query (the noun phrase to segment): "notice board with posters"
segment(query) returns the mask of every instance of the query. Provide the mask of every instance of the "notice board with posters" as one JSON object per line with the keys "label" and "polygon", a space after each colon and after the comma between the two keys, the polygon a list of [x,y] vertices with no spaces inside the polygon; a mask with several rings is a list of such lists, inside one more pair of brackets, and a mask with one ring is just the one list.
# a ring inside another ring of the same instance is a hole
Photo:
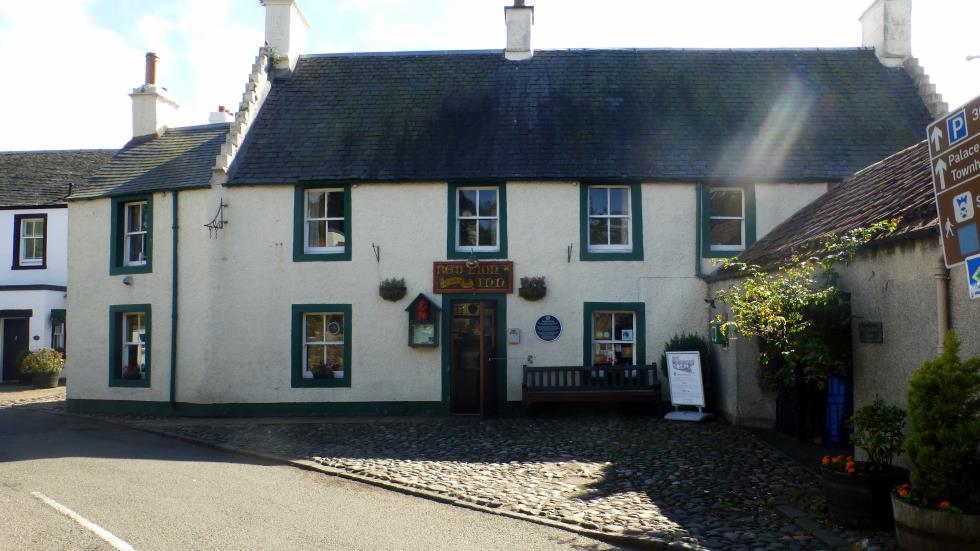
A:
{"label": "notice board with posters", "polygon": [[671,402],[675,406],[685,405],[703,408],[705,404],[700,357],[700,353],[696,351],[685,352],[666,352],[668,378]]}

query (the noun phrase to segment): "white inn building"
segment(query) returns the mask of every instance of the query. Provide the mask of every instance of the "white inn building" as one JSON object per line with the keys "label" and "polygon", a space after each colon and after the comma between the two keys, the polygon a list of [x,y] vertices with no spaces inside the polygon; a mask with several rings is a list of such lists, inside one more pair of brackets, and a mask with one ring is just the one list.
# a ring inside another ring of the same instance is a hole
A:
{"label": "white inn building", "polygon": [[[489,51],[310,54],[302,49],[308,23],[293,0],[266,0],[268,48],[261,48],[233,121],[170,129],[166,117],[177,106],[153,79],[155,56],[148,58],[147,82],[133,91],[134,138],[70,200],[69,346],[73,355],[68,401],[72,409],[197,414],[505,413],[522,399],[522,366],[643,366],[659,361],[663,343],[678,332],[707,333],[710,260],[736,255],[854,171],[916,142],[942,105],[912,58],[894,53],[888,25],[869,26],[865,47],[823,50],[532,50],[532,7],[506,7],[507,48]],[[405,297],[390,302],[379,295],[379,285],[387,278],[405,279]],[[545,277],[544,298],[518,291],[521,278]],[[868,16],[905,4],[878,0]]]}

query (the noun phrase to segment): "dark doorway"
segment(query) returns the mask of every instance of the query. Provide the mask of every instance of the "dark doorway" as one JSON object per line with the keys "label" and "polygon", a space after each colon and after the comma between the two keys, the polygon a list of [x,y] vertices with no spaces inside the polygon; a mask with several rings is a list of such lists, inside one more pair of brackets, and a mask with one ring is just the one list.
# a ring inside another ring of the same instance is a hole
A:
{"label": "dark doorway", "polygon": [[21,318],[8,318],[3,320],[3,358],[2,377],[3,381],[18,380],[22,378],[17,361],[20,355],[29,348],[29,319]]}
{"label": "dark doorway", "polygon": [[495,354],[498,336],[496,302],[488,300],[452,300],[451,305],[451,382],[450,397],[451,411],[456,414],[478,414],[486,416],[495,413],[496,397],[496,383]]}

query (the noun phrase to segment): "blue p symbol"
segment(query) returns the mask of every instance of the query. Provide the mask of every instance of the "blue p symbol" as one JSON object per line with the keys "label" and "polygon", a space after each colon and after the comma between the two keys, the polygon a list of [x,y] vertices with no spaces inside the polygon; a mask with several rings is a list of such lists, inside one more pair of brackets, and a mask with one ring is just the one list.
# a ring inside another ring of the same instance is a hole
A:
{"label": "blue p symbol", "polygon": [[968,133],[967,128],[967,122],[965,110],[958,113],[947,120],[947,125],[949,144],[951,145],[967,137]]}

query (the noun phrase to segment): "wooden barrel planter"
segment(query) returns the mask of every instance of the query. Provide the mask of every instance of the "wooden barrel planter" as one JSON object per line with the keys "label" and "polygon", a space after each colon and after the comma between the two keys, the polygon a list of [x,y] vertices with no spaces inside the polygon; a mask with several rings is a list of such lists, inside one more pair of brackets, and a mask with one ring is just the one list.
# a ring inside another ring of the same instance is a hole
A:
{"label": "wooden barrel planter", "polygon": [[35,388],[42,389],[52,388],[57,387],[60,375],[60,371],[52,373],[32,373],[32,381]]}
{"label": "wooden barrel planter", "polygon": [[892,490],[897,486],[908,481],[908,470],[893,467],[891,472],[880,474],[848,474],[821,467],[821,477],[830,517],[833,522],[850,528],[892,530],[894,526],[891,501]]}
{"label": "wooden barrel planter", "polygon": [[980,515],[952,514],[913,505],[906,502],[893,494],[891,497],[894,510],[895,527],[898,549],[904,551],[980,551]]}

